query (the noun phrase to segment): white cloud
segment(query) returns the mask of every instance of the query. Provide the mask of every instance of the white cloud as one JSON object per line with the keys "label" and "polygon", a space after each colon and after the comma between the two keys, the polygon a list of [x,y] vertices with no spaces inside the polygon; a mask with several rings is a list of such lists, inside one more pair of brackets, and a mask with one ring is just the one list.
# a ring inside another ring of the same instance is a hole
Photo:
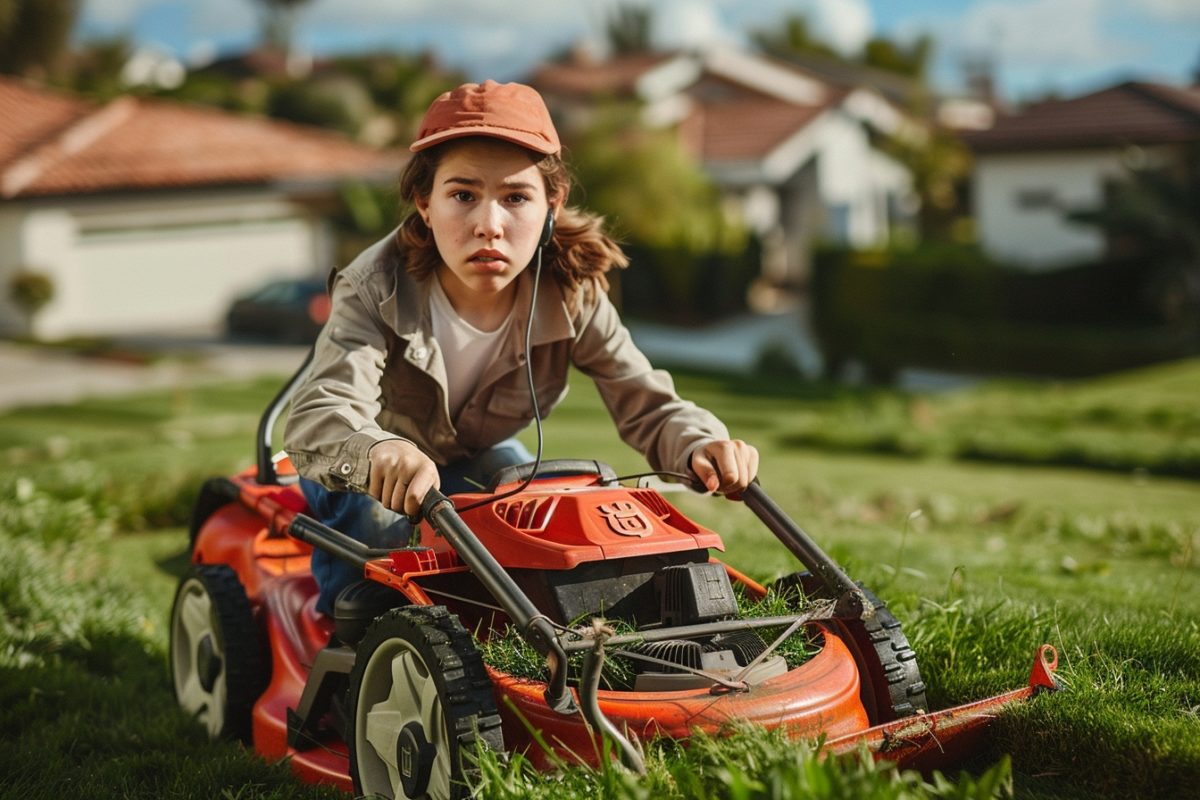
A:
{"label": "white cloud", "polygon": [[[1200,22],[1200,3],[1195,0],[1141,0],[1137,4],[1137,8],[1152,17],[1173,22]],[[1115,10],[1128,10],[1127,3],[1114,0],[1113,5]]]}
{"label": "white cloud", "polygon": [[257,4],[251,0],[205,0],[201,3],[189,4],[188,25],[193,38],[221,38],[234,35],[257,35],[260,22]]}
{"label": "white cloud", "polygon": [[1105,35],[1102,30],[1106,0],[986,0],[970,7],[959,18],[940,21],[936,26],[935,36],[950,52],[962,55],[988,54],[1011,66],[1038,67],[1097,65],[1111,60],[1128,49],[1126,45]]}
{"label": "white cloud", "polygon": [[873,33],[874,25],[871,12],[865,0],[815,0],[812,4],[814,32],[844,55],[854,55],[859,53]]}
{"label": "white cloud", "polygon": [[664,5],[656,6],[653,27],[654,39],[658,45],[670,48],[680,47],[685,48],[702,46],[731,40],[734,34],[726,28],[715,5],[707,0],[672,0]]}
{"label": "white cloud", "polygon": [[156,5],[162,5],[164,0],[84,0],[81,15],[87,21],[99,27],[110,29],[120,29],[130,27],[142,11]]}

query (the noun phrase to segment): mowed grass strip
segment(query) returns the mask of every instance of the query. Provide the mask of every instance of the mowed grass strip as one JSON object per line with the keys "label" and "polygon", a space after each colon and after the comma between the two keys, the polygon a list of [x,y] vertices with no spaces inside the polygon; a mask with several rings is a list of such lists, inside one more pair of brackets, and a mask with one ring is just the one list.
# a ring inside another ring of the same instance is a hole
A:
{"label": "mowed grass strip", "polygon": [[[996,749],[982,758],[993,770],[950,786],[857,763],[822,765],[805,748],[744,732],[683,751],[662,744],[651,749],[652,779],[638,784],[614,771],[568,770],[558,777],[535,774],[521,761],[487,761],[481,796],[742,797],[910,797],[1006,795],[1055,797],[1190,796],[1200,777],[1200,631],[1196,582],[1200,544],[1200,484],[1154,476],[1162,451],[1137,443],[1145,462],[1128,473],[957,461],[955,448],[893,449],[882,454],[801,447],[794,431],[817,428],[852,433],[875,426],[912,427],[922,403],[1000,430],[1022,428],[1047,395],[1039,386],[993,387],[929,398],[801,385],[748,385],[706,376],[679,376],[680,391],[727,419],[734,434],[757,444],[763,452],[762,482],[791,515],[856,576],[888,600],[917,648],[935,707],[970,700],[1024,684],[1036,644],[1055,643],[1069,691],[1043,697],[997,721]],[[155,528],[182,524],[198,482],[248,465],[258,415],[278,384],[264,381],[0,415],[0,543],[7,555],[0,563],[0,702],[2,795],[18,797],[328,797],[335,793],[295,783],[284,765],[267,765],[235,744],[211,742],[175,708],[165,661],[167,611],[186,556],[184,530]],[[1114,435],[1160,419],[1175,432],[1192,430],[1194,362],[1057,390],[1063,437],[1101,422]],[[589,382],[575,375],[572,397],[546,422],[547,457],[580,456],[610,461],[620,473],[643,471],[642,459],[620,443]],[[764,580],[793,571],[795,562],[738,503],[671,494],[687,511],[724,535],[731,563]],[[1081,413],[1074,424],[1070,408],[1118,407],[1124,397],[1140,422],[1106,421],[1106,412]],[[873,409],[895,406],[908,414],[883,423]]]}

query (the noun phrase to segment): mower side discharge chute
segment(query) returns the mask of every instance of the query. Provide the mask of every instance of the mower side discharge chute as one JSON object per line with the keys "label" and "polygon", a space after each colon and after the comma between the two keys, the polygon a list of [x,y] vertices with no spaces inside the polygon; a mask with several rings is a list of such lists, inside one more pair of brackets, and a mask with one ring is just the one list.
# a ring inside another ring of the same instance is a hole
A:
{"label": "mower side discharge chute", "polygon": [[979,750],[987,727],[1002,709],[1014,703],[1026,701],[1044,691],[1055,691],[1062,687],[1054,675],[1058,662],[1056,649],[1047,643],[1038,648],[1027,686],[989,698],[876,726],[860,732],[826,740],[823,751],[836,755],[856,752],[864,746],[877,760],[884,759],[896,762],[898,766],[927,772],[955,765]]}

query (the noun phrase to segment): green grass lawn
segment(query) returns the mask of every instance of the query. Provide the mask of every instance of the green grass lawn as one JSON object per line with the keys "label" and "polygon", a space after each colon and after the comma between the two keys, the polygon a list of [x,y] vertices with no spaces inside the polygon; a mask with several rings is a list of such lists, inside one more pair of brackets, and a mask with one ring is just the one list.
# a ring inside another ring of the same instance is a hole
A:
{"label": "green grass lawn", "polygon": [[[888,600],[916,647],[935,708],[1024,685],[1037,644],[1057,646],[1068,691],[1042,697],[996,721],[995,748],[980,764],[1012,756],[978,781],[935,785],[860,764],[820,765],[805,748],[754,734],[651,752],[651,775],[638,785],[616,771],[543,777],[513,764],[486,763],[485,797],[663,796],[782,797],[917,797],[1017,795],[1043,797],[1191,797],[1200,780],[1200,484],[1194,481],[1200,426],[1200,362],[1187,362],[1082,384],[1005,384],[929,397],[766,380],[749,384],[710,376],[679,376],[681,393],[712,410],[763,452],[762,484],[850,573]],[[277,381],[262,381],[0,414],[0,690],[0,797],[331,797],[337,793],[298,785],[283,765],[267,765],[233,744],[212,742],[175,708],[165,662],[166,620],[176,580],[187,563],[184,522],[198,482],[248,465],[258,413],[277,388]],[[546,422],[546,457],[599,457],[624,474],[644,470],[641,458],[620,443],[590,384],[576,376],[570,398]],[[764,581],[796,569],[794,559],[736,502],[674,494],[670,498],[725,537],[729,562]]]}

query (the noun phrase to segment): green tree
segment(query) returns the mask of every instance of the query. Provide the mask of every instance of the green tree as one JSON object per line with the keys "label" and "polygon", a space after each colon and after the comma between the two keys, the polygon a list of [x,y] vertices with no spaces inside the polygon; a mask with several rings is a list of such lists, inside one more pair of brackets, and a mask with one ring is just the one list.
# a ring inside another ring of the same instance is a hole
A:
{"label": "green tree", "polygon": [[769,30],[756,31],[752,35],[752,39],[759,48],[768,55],[780,57],[796,54],[825,56],[839,60],[843,60],[839,53],[832,47],[815,36],[810,29],[807,17],[802,14],[791,14],[786,17],[781,24]]}
{"label": "green tree", "polygon": [[79,0],[0,0],[0,72],[43,78],[53,75],[62,69],[68,52],[69,37],[77,18],[80,4]]}
{"label": "green tree", "polygon": [[605,28],[607,40],[614,54],[621,55],[652,52],[651,34],[653,15],[651,8],[621,2],[613,11],[606,20]]}
{"label": "green tree", "polygon": [[377,113],[388,116],[394,125],[390,143],[406,145],[414,139],[419,123],[430,103],[440,94],[462,83],[466,79],[460,73],[446,70],[439,66],[431,55],[426,53],[413,56],[387,53],[350,56],[337,59],[336,66],[338,71],[354,78],[369,92]]}
{"label": "green tree", "polygon": [[641,252],[637,268],[655,276],[651,283],[664,293],[661,301],[682,317],[695,311],[706,279],[704,265],[716,255],[737,253],[747,242],[746,230],[726,217],[719,190],[683,148],[674,130],[648,129],[639,124],[636,110],[615,104],[598,110],[595,123],[567,144],[580,187],[572,201],[604,216],[615,236]]}
{"label": "green tree", "polygon": [[[1129,167],[1126,179],[1110,185],[1104,203],[1098,207],[1067,212],[1067,218],[1075,222],[1100,228],[1108,240],[1110,256],[1135,260],[1146,273],[1144,301],[1162,322],[1170,324],[1195,323],[1200,317],[1200,227],[1200,145],[1192,145],[1179,161],[1169,164],[1140,164]],[[1139,161],[1145,158],[1139,149],[1130,151],[1131,160]]]}
{"label": "green tree", "polygon": [[126,37],[90,41],[82,45],[75,54],[71,68],[70,89],[100,100],[107,100],[129,91],[122,79],[122,72],[133,52],[133,46]]}
{"label": "green tree", "polygon": [[570,147],[571,158],[588,208],[607,217],[619,235],[650,246],[684,247],[697,252],[728,249],[742,244],[743,231],[727,222],[718,189],[681,145],[674,130],[650,129],[640,125],[633,110],[615,105],[600,110],[595,121]]}
{"label": "green tree", "polygon": [[923,81],[933,52],[933,40],[928,34],[922,34],[910,45],[906,47],[895,41],[880,37],[871,38],[864,47],[861,61],[864,65]]}
{"label": "green tree", "polygon": [[935,127],[930,129],[927,137],[920,139],[893,137],[881,140],[880,147],[904,166],[912,176],[913,190],[919,198],[918,229],[926,237],[941,240],[961,239],[964,216],[961,193],[971,167],[971,158],[968,150],[959,138],[951,132]]}
{"label": "green tree", "polygon": [[37,314],[52,301],[55,293],[55,285],[53,279],[46,273],[30,268],[23,268],[15,273],[9,280],[8,289],[9,298],[25,316],[27,326],[32,334],[33,322]]}

